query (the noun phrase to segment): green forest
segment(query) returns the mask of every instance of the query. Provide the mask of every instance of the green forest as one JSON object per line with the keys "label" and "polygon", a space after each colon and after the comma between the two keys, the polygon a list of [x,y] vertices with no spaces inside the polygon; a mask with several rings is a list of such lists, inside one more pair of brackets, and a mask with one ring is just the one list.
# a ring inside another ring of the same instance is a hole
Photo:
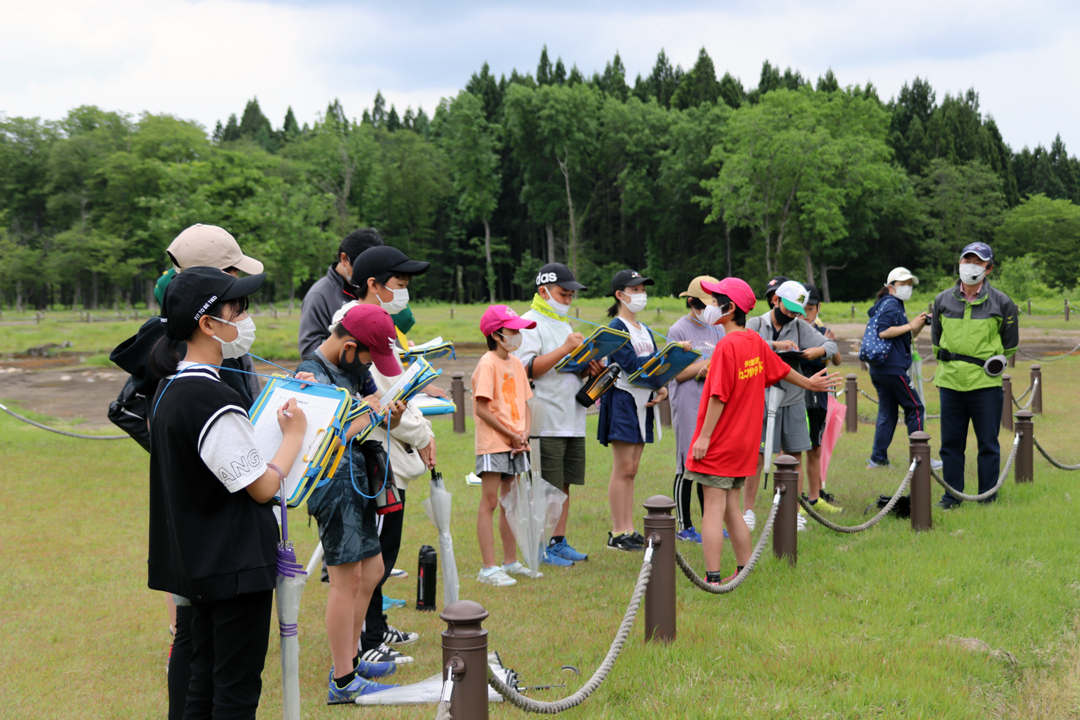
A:
{"label": "green forest", "polygon": [[235,235],[246,252],[264,261],[270,278],[259,299],[292,302],[325,273],[341,238],[356,227],[371,226],[409,255],[432,262],[431,271],[416,280],[416,298],[462,303],[527,298],[536,268],[550,260],[568,263],[594,296],[606,294],[613,271],[631,266],[656,279],[658,294],[677,293],[696,274],[740,275],[760,289],[768,277],[780,273],[819,285],[826,301],[863,300],[874,293],[892,266],[906,265],[932,286],[950,282],[959,248],[973,240],[991,242],[998,254],[998,279],[1016,296],[1073,290],[1080,265],[1080,163],[1057,136],[1045,147],[1011,149],[975,90],[941,94],[917,76],[886,102],[871,83],[842,86],[831,70],[815,80],[764,61],[754,88],[717,69],[704,48],[690,69],[673,66],[662,50],[650,75],[629,81],[619,54],[590,77],[543,51],[534,72],[495,76],[485,63],[456,95],[432,110],[388,107],[380,92],[357,120],[335,99],[312,125],[299,125],[290,107],[279,127],[264,115],[256,98],[211,130],[172,115],[133,115],[82,105],[58,120],[0,115],[0,306],[25,308],[152,305],[152,284],[168,264],[164,250],[175,235],[194,222],[222,225]]}

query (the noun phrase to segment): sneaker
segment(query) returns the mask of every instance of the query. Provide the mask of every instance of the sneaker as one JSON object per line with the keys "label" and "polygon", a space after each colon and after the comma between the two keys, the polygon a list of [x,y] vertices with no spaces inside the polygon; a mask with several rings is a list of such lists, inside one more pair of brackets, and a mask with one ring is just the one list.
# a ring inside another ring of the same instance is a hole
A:
{"label": "sneaker", "polygon": [[701,545],[702,540],[701,536],[693,526],[681,531],[677,535],[677,539],[682,541],[693,542]]}
{"label": "sneaker", "polygon": [[401,646],[411,644],[419,639],[419,633],[408,632],[402,631],[392,626],[387,625],[386,629],[383,636],[383,643],[389,646]]}
{"label": "sneaker", "polygon": [[534,575],[529,568],[519,561],[508,564],[504,564],[502,567],[503,572],[511,576],[519,576],[542,577],[542,573],[538,572]]}
{"label": "sneaker", "polygon": [[749,530],[752,531],[755,529],[756,521],[756,515],[752,509],[747,509],[744,513],[743,517],[746,524]]}
{"label": "sneaker", "polygon": [[572,567],[576,564],[572,561],[555,554],[550,547],[544,549],[541,559],[542,564],[547,565],[551,565],[557,567]]}
{"label": "sneaker", "polygon": [[360,653],[360,661],[372,664],[388,663],[401,664],[408,664],[413,662],[414,658],[406,655],[389,647],[385,642],[376,647]]}
{"label": "sneaker", "polygon": [[390,574],[389,578],[396,578],[401,579],[408,578],[409,574],[408,572],[402,569],[398,568],[393,568]]}
{"label": "sneaker", "polygon": [[951,498],[944,498],[936,503],[934,506],[943,510],[950,510],[960,505],[960,502],[955,500]]}
{"label": "sneaker", "polygon": [[873,460],[868,461],[867,469],[870,470],[882,468],[883,469],[892,469],[892,466],[888,463],[875,463]]}
{"label": "sneaker", "polygon": [[647,543],[643,535],[642,535],[635,530],[631,534],[630,536],[633,541],[644,549]]}
{"label": "sneaker", "polygon": [[734,580],[738,575],[738,572],[735,573],[725,578],[721,581],[721,584],[727,584]]}
{"label": "sneaker", "polygon": [[383,596],[382,603],[383,612],[392,609],[406,606],[406,600],[395,599]]}
{"label": "sneaker", "polygon": [[838,514],[843,512],[843,509],[837,506],[832,504],[823,497],[819,496],[818,502],[812,504],[812,506],[818,513],[827,513]]}
{"label": "sneaker", "polygon": [[565,539],[561,541],[548,546],[547,551],[551,554],[574,563],[583,562],[588,560],[588,555],[578,551],[568,544]]}
{"label": "sneaker", "polygon": [[822,488],[819,494],[819,498],[822,499],[831,504],[833,504],[836,502],[835,497],[833,494],[826,492],[824,488]]}
{"label": "sneaker", "polygon": [[484,567],[478,572],[477,580],[482,583],[500,587],[509,587],[517,584],[516,580],[508,575],[500,566],[495,566],[490,568]]}
{"label": "sneaker", "polygon": [[383,684],[375,683],[357,674],[345,688],[338,688],[333,677],[333,668],[331,668],[328,685],[329,685],[327,705],[354,704],[356,699],[361,696],[396,687],[396,685]]}
{"label": "sneaker", "polygon": [[809,527],[807,523],[807,517],[800,513],[797,517],[797,531],[800,532],[806,531]]}
{"label": "sneaker", "polygon": [[943,461],[936,459],[931,458],[931,468],[934,470],[941,470],[943,467]]}
{"label": "sneaker", "polygon": [[606,548],[614,550],[619,550],[629,552],[640,552],[644,550],[644,547],[634,541],[632,536],[624,533],[614,536],[609,531]]}

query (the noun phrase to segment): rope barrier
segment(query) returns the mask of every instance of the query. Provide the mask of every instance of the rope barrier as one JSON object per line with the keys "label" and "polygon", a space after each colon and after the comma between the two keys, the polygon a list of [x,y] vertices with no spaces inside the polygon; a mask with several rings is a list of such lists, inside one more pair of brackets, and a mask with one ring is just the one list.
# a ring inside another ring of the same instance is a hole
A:
{"label": "rope barrier", "polygon": [[868,394],[863,390],[859,387],[859,393],[875,404],[879,404],[879,401]]}
{"label": "rope barrier", "polygon": [[1040,444],[1036,438],[1033,437],[1034,445],[1047,461],[1057,468],[1068,471],[1073,471],[1080,470],[1080,464],[1072,465],[1064,464],[1052,458],[1044,448]]}
{"label": "rope barrier", "polygon": [[435,720],[452,720],[452,717],[450,713],[450,702],[446,701],[440,700],[437,706],[437,710]]}
{"label": "rope barrier", "polygon": [[79,439],[98,440],[119,440],[130,439],[130,435],[94,435],[74,433],[49,427],[21,415],[0,404],[0,409],[19,420],[44,430],[65,436]]}
{"label": "rope barrier", "polygon": [[550,702],[539,701],[525,696],[499,679],[489,668],[488,684],[508,702],[518,708],[529,712],[541,714],[556,714],[577,706],[586,700],[606,679],[625,644],[637,613],[652,571],[652,546],[650,542],[625,615],[606,656],[598,668],[586,683],[573,694],[563,699]]}
{"label": "rope barrier", "polygon": [[[1016,408],[1023,410],[1029,409],[1035,396],[1032,390],[1038,387],[1040,379],[1036,378],[1032,385],[1021,395],[1019,399],[1013,398],[1013,402]],[[1031,397],[1029,397],[1027,402],[1025,405],[1021,405],[1019,401],[1029,394],[1027,393],[1031,393]]]}
{"label": "rope barrier", "polygon": [[845,526],[832,523],[819,514],[807,500],[800,496],[799,502],[808,515],[827,528],[842,533],[856,533],[864,531],[879,523],[882,518],[889,514],[902,495],[907,489],[912,478],[916,467],[916,461],[912,460],[909,470],[897,490],[882,510],[874,517],[859,525],[853,526]]}
{"label": "rope barrier", "polygon": [[780,496],[780,492],[775,492],[771,509],[760,537],[749,560],[742,570],[728,583],[720,585],[711,585],[697,575],[680,551],[676,550],[676,562],[686,577],[696,586],[700,589],[713,594],[725,594],[731,592],[740,586],[752,570],[760,558],[773,528],[775,517],[778,511]]}
{"label": "rope barrier", "polygon": [[942,477],[938,475],[936,471],[931,470],[932,477],[947,493],[955,498],[966,501],[980,501],[988,498],[996,494],[1004,482],[1016,457],[1019,445],[1020,435],[1018,432],[1014,437],[1012,450],[1007,460],[1004,468],[995,486],[986,492],[976,495],[969,495],[956,490],[947,484]]}
{"label": "rope barrier", "polygon": [[1030,359],[1042,362],[1053,362],[1062,359],[1071,355],[1080,349],[1080,343],[1068,352],[1062,355],[1051,357],[1037,357],[1027,353],[1023,349],[1018,347],[1017,351]]}

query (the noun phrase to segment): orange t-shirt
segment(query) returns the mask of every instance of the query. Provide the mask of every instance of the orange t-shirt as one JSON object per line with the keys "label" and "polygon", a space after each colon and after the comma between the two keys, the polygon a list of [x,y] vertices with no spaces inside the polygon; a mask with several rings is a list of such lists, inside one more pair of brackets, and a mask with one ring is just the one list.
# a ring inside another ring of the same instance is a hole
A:
{"label": "orange t-shirt", "polygon": [[[526,429],[526,402],[533,396],[523,364],[516,356],[510,354],[505,362],[490,350],[481,357],[472,376],[472,392],[474,399],[485,398],[489,400],[489,407],[493,414],[507,428],[514,432],[524,433]],[[478,416],[474,401],[475,451],[478,456],[512,451],[512,447],[503,434],[497,431]]]}

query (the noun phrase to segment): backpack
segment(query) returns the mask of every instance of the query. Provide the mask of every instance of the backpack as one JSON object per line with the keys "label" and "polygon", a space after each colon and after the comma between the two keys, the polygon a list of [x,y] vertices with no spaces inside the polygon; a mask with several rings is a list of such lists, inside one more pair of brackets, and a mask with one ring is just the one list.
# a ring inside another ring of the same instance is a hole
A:
{"label": "backpack", "polygon": [[116,399],[109,406],[108,417],[111,421],[138,442],[146,451],[150,453],[150,435],[146,417],[146,397],[136,391],[133,377],[129,376]]}
{"label": "backpack", "polygon": [[859,351],[859,359],[871,366],[879,366],[884,364],[892,347],[892,340],[880,338],[877,329],[877,320],[871,316],[865,329]]}

